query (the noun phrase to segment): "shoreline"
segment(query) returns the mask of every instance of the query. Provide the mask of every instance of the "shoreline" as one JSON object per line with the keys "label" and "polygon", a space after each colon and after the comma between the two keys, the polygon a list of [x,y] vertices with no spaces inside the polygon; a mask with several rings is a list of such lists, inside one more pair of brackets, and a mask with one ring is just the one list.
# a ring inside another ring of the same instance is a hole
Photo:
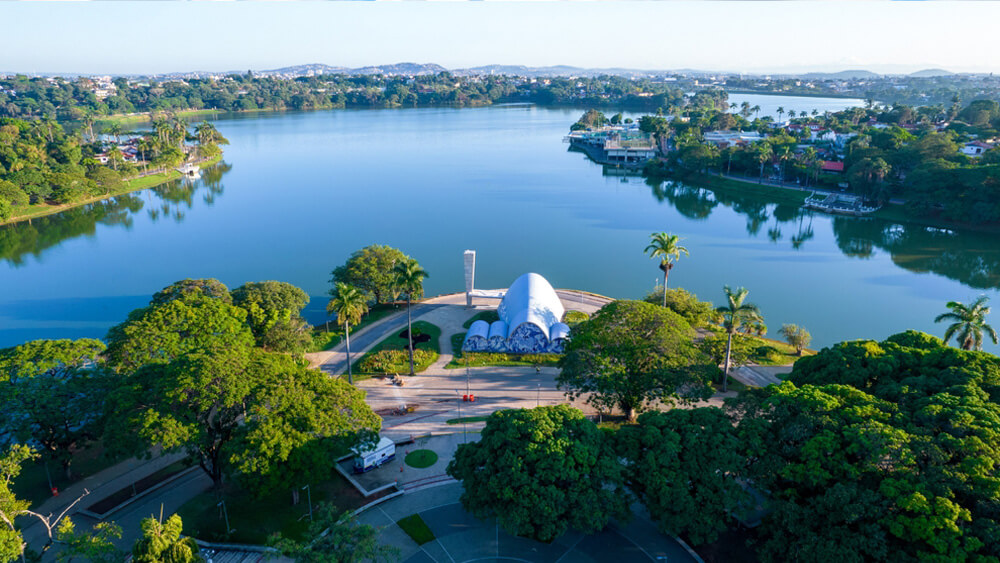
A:
{"label": "shoreline", "polygon": [[[130,180],[122,181],[125,185],[122,189],[112,192],[71,203],[51,206],[45,204],[41,207],[29,206],[35,210],[19,215],[13,216],[8,220],[0,222],[1,227],[60,213],[71,209],[109,199],[130,193],[159,186],[182,177],[181,173],[172,169],[166,171]],[[220,155],[198,163],[199,168],[210,166],[220,163],[224,155]]]}
{"label": "shoreline", "polygon": [[[775,203],[796,203],[800,205],[812,190],[787,186],[778,186],[711,174],[696,173],[687,177],[692,179],[691,183],[707,189],[740,192],[785,201],[775,201]],[[1000,225],[986,225],[967,223],[957,223],[949,221],[915,217],[908,214],[900,204],[888,203],[867,217],[893,222],[906,223],[932,228],[967,231],[988,234],[1000,233]],[[661,179],[675,181],[674,177],[660,177]],[[823,215],[847,217],[843,215],[825,213]],[[675,180],[683,182],[686,180]]]}

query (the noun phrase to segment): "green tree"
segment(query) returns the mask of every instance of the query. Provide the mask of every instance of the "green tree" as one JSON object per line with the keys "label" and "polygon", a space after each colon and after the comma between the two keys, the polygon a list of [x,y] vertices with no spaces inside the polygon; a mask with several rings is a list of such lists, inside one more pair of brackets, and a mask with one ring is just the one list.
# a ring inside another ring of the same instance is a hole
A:
{"label": "green tree", "polygon": [[173,514],[164,523],[152,517],[143,519],[141,523],[142,535],[134,544],[132,550],[132,562],[137,563],[201,563],[205,560],[200,556],[200,549],[192,538],[181,538],[183,526],[180,516]]}
{"label": "green tree", "polygon": [[303,484],[317,483],[331,476],[330,460],[338,459],[359,443],[373,443],[381,426],[381,418],[372,411],[365,401],[365,393],[340,379],[333,379],[320,372],[288,364],[277,380],[263,386],[247,410],[246,423],[237,428],[229,459],[238,480],[249,490],[262,495],[278,489],[292,490],[293,501],[298,501],[298,492]]}
{"label": "green tree", "polygon": [[798,355],[801,356],[804,350],[808,346],[811,341],[811,334],[803,327],[793,324],[784,324],[779,332],[788,343],[796,349]]}
{"label": "green tree", "polygon": [[397,263],[394,269],[396,276],[396,287],[407,294],[407,325],[408,347],[410,370],[410,375],[414,376],[413,343],[411,311],[412,299],[414,295],[420,296],[423,292],[422,281],[428,276],[427,272],[420,267],[416,260],[411,259]]}
{"label": "green tree", "polygon": [[227,304],[232,304],[232,296],[227,286],[215,278],[192,279],[188,278],[183,280],[177,281],[154,294],[151,301],[151,305],[162,305],[176,299],[200,295],[211,298],[218,299]]}
{"label": "green tree", "polygon": [[14,445],[6,448],[0,456],[0,524],[0,561],[9,562],[21,558],[26,546],[19,529],[15,522],[16,518],[25,514],[30,506],[30,502],[16,498],[11,488],[13,482],[21,472],[21,467],[24,462],[32,459],[34,455],[28,446],[21,445]]}
{"label": "green tree", "polygon": [[714,335],[704,338],[698,345],[699,349],[710,358],[714,366],[724,365],[728,356],[731,369],[740,367],[749,363],[754,354],[756,346],[752,339],[741,333],[734,333],[730,341],[729,335]]}
{"label": "green tree", "polygon": [[300,315],[301,310],[309,303],[309,296],[301,289],[289,283],[273,281],[247,283],[232,291],[233,304],[247,310],[247,321],[258,345],[270,350],[280,352],[301,351],[309,340],[308,327]]}
{"label": "green tree", "polygon": [[108,345],[106,353],[108,364],[120,371],[130,371],[150,362],[165,362],[191,351],[215,347],[248,348],[254,346],[254,338],[246,322],[247,312],[224,301],[196,292],[157,303],[156,298],[150,306],[132,312],[126,321],[110,329],[106,338]]}
{"label": "green tree", "polygon": [[396,561],[399,556],[399,550],[392,546],[380,544],[377,531],[373,526],[358,524],[349,511],[338,515],[333,504],[325,503],[317,508],[316,519],[311,522],[304,541],[299,541],[276,534],[268,539],[268,544],[286,556],[292,558],[299,563],[355,563],[387,561]]}
{"label": "green tree", "polygon": [[997,331],[984,320],[992,309],[987,305],[989,298],[984,295],[975,300],[972,304],[968,305],[955,301],[948,302],[947,306],[951,311],[937,316],[934,322],[949,321],[955,321],[946,329],[943,342],[947,343],[955,335],[963,350],[981,350],[984,332],[996,345],[998,341]]}
{"label": "green tree", "polygon": [[723,326],[727,334],[727,348],[723,374],[723,392],[727,391],[729,373],[731,365],[732,342],[733,336],[743,324],[762,320],[759,308],[754,304],[744,302],[749,292],[746,288],[739,287],[734,291],[729,286],[725,286],[724,291],[727,301],[726,305],[717,308],[717,312],[723,317]]}
{"label": "green tree", "polygon": [[338,322],[344,325],[345,333],[345,338],[349,383],[353,386],[353,381],[350,350],[350,326],[358,324],[361,318],[368,310],[367,300],[362,292],[356,288],[339,281],[334,291],[335,295],[329,302],[327,306],[327,312],[336,314]]}
{"label": "green tree", "polygon": [[70,563],[76,561],[91,563],[117,563],[124,560],[124,553],[115,546],[114,542],[122,538],[122,530],[120,526],[109,522],[100,522],[95,525],[93,532],[77,532],[73,521],[69,518],[64,518],[58,526],[57,540],[65,546],[56,555],[57,561]]}
{"label": "green tree", "polygon": [[[346,449],[361,433],[378,430],[378,420],[363,401],[363,393],[341,382],[329,381],[316,372],[302,368],[289,356],[266,353],[257,349],[218,348],[186,354],[168,363],[149,363],[126,378],[109,403],[115,406],[110,414],[105,443],[127,454],[138,455],[160,446],[164,451],[185,451],[193,458],[218,487],[224,475],[237,469],[246,473],[246,483],[263,486],[311,476],[310,471],[328,470],[328,465],[315,462],[322,455]],[[312,470],[303,466],[309,462],[319,466]]]}
{"label": "green tree", "polygon": [[567,405],[495,411],[488,419],[479,441],[460,445],[446,472],[463,483],[463,492],[460,499],[464,508],[480,519],[496,517],[499,525],[512,534],[547,542],[554,540],[570,529],[584,533],[592,533],[604,528],[612,518],[624,518],[629,516],[627,491],[623,489],[623,469],[607,437],[578,410]]}
{"label": "green tree", "polygon": [[644,505],[665,534],[686,536],[696,545],[713,542],[732,522],[732,514],[746,507],[750,498],[737,480],[745,463],[741,452],[742,448],[732,423],[722,410],[713,406],[693,409],[672,409],[666,412],[648,412],[640,416],[637,425],[622,427],[615,436],[617,451],[626,461],[626,483]]}
{"label": "green tree", "polygon": [[770,144],[766,142],[762,142],[757,144],[754,152],[755,158],[758,162],[760,167],[760,172],[759,183],[763,183],[764,169],[765,164],[771,161],[774,155],[774,152]]}
{"label": "green tree", "polygon": [[706,359],[693,344],[694,331],[681,316],[668,309],[642,302],[618,300],[606,305],[588,320],[577,325],[560,364],[561,370],[556,383],[572,398],[586,395],[586,402],[598,408],[608,410],[619,408],[634,421],[639,411],[651,402],[705,398],[711,395],[711,389],[706,380],[710,375]]}
{"label": "green tree", "polygon": [[68,479],[72,478],[71,464],[73,451],[84,448],[99,435],[104,401],[110,382],[95,360],[104,347],[100,341],[89,339],[78,340],[34,341],[16,347],[0,350],[0,381],[6,379],[7,383],[0,385],[0,397],[5,407],[0,414],[0,424],[22,443],[39,445],[46,459],[60,463]]}
{"label": "green tree", "polygon": [[[353,253],[346,263],[333,270],[331,282],[336,286],[339,282],[358,288],[377,304],[383,303],[396,298],[400,292],[396,286],[395,265],[410,259],[401,251],[387,245],[371,245]],[[335,295],[336,288],[330,294]]]}
{"label": "green tree", "polygon": [[[649,254],[651,259],[660,258],[660,263],[659,268],[663,271],[664,279],[664,288],[667,287],[668,276],[669,272],[674,266],[674,262],[679,259],[682,254],[686,256],[690,254],[687,249],[679,244],[682,239],[677,235],[660,232],[650,234],[650,244],[645,248],[644,252]],[[664,299],[663,306],[666,307],[666,294],[664,294]]]}
{"label": "green tree", "polygon": [[652,304],[657,305],[665,302],[665,306],[669,309],[680,315],[693,327],[704,326],[716,316],[715,308],[710,302],[700,301],[696,295],[682,288],[670,289],[663,287],[659,287],[645,296],[642,301]]}

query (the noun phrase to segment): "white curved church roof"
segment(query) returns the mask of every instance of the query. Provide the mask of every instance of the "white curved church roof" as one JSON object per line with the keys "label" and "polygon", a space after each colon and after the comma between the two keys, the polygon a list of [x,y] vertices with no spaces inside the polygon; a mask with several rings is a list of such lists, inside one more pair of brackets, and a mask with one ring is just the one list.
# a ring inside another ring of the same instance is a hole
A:
{"label": "white curved church roof", "polygon": [[536,273],[527,273],[519,277],[511,284],[498,308],[498,316],[507,324],[508,335],[523,323],[530,323],[536,326],[549,338],[549,328],[560,321],[564,313],[564,308],[555,291],[545,278]]}

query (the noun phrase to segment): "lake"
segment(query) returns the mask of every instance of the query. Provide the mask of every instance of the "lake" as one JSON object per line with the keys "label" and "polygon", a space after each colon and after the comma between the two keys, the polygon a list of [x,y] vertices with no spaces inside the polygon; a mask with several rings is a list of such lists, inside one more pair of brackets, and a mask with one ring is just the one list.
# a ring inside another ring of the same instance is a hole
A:
{"label": "lake", "polygon": [[[219,119],[215,125],[230,141],[223,163],[194,182],[179,182],[0,230],[0,347],[38,338],[99,337],[160,288],[185,277],[217,277],[232,288],[248,281],[275,279],[297,284],[314,297],[306,315],[314,324],[322,322],[330,271],[358,248],[374,243],[396,246],[418,259],[430,273],[425,286],[429,295],[463,290],[462,251],[477,249],[477,287],[504,287],[523,272],[536,271],[558,288],[577,288],[621,298],[641,298],[660,278],[657,263],[642,254],[652,231],[680,233],[691,252],[672,271],[669,282],[719,304],[723,285],[746,286],[774,335],[783,323],[797,323],[812,331],[815,347],[853,338],[881,338],[912,327],[940,335],[944,328],[932,322],[950,299],[968,302],[984,292],[996,299],[1000,285],[1000,244],[994,235],[928,229],[921,226],[811,214],[754,197],[742,197],[674,184],[648,184],[641,179],[612,177],[561,141],[582,110],[510,105],[463,109],[433,108],[240,115]],[[812,105],[783,102],[783,97],[734,95],[732,101],[821,111],[855,104],[859,101],[799,97]]]}

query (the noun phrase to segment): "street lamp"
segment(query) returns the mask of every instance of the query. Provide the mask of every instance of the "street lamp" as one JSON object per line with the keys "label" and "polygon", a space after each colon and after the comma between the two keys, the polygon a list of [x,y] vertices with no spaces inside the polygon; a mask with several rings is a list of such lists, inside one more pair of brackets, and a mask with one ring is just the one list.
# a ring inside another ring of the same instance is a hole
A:
{"label": "street lamp", "polygon": [[310,485],[306,485],[301,488],[307,491],[307,499],[309,511],[309,516],[311,522],[313,519],[313,513],[311,501],[311,492]]}
{"label": "street lamp", "polygon": [[541,382],[537,383],[536,400],[536,408],[540,406],[540,383]]}
{"label": "street lamp", "polygon": [[231,529],[228,516],[228,512],[226,506],[225,500],[221,500],[217,505],[217,507],[221,507],[225,518],[226,530],[227,535],[231,534],[233,530]]}
{"label": "street lamp", "polygon": [[460,393],[459,390],[455,390],[458,403],[459,413],[459,418],[462,422],[463,428],[463,443],[467,443],[466,426],[466,422],[462,415],[462,411],[461,406],[463,401],[459,397]]}

